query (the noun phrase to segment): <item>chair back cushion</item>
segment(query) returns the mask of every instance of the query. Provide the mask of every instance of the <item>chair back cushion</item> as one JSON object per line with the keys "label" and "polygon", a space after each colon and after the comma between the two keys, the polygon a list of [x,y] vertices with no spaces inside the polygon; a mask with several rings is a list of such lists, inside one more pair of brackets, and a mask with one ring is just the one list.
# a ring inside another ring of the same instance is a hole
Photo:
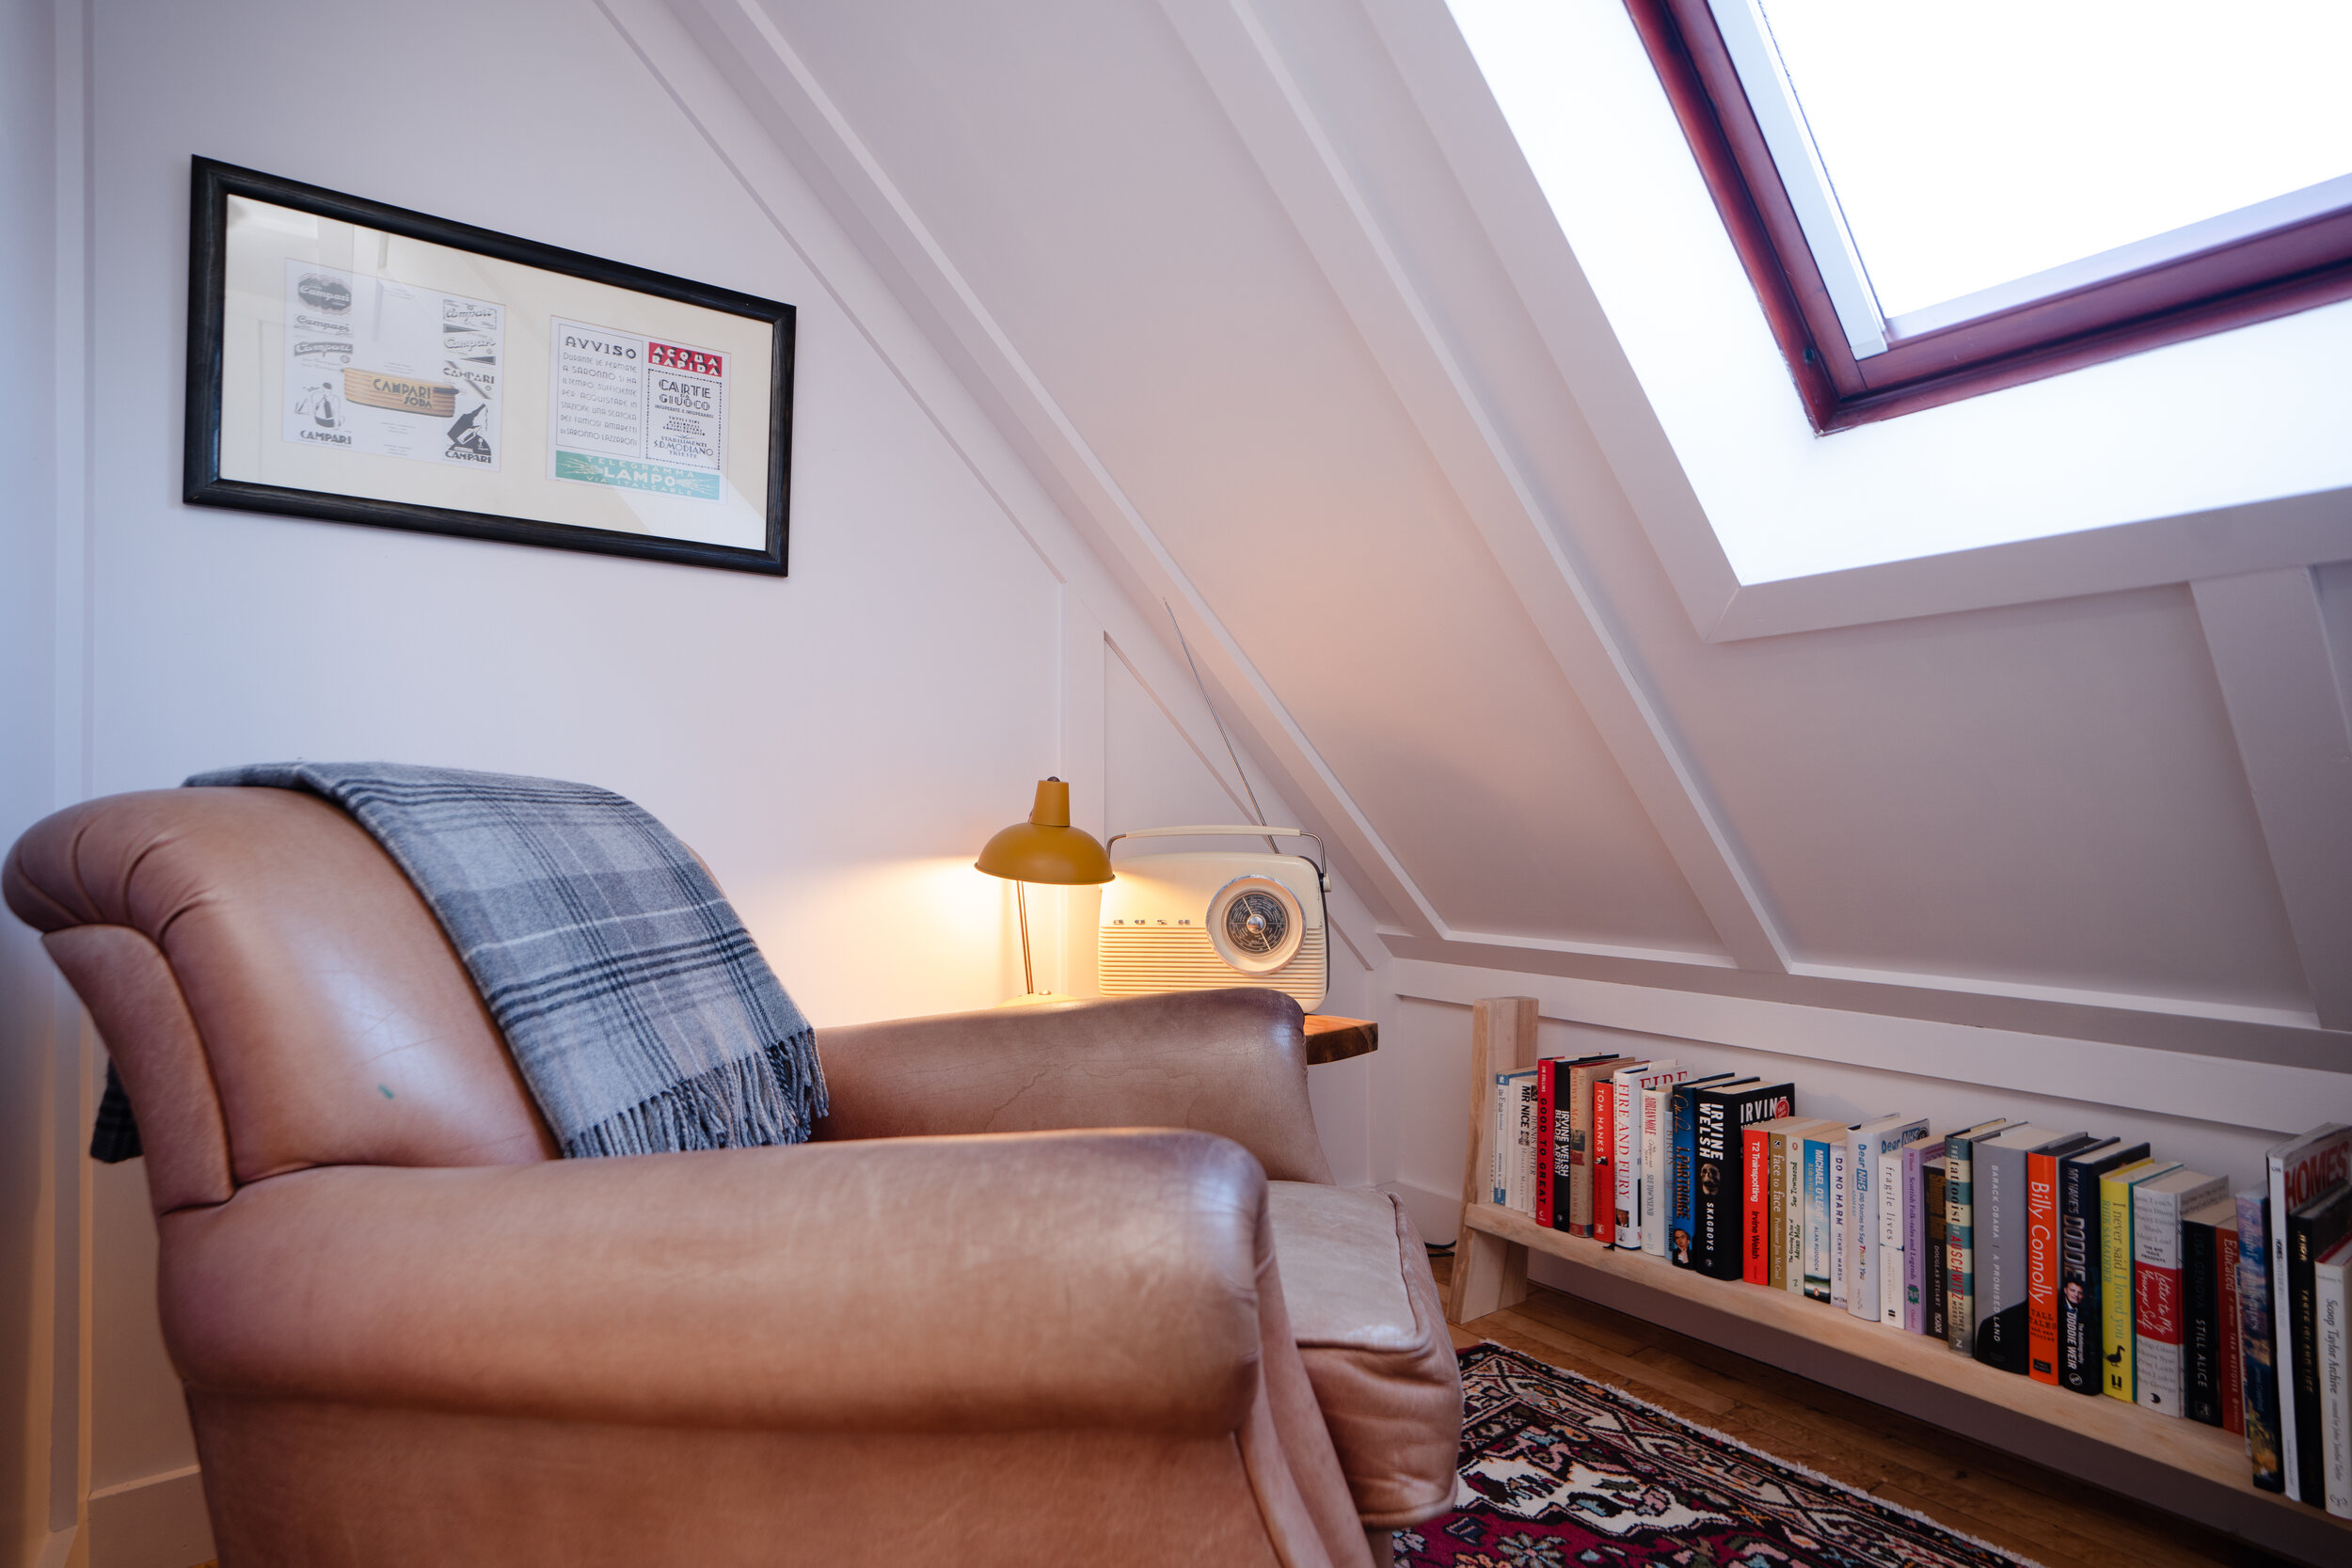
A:
{"label": "chair back cushion", "polygon": [[[185,1105],[144,1105],[168,1082],[175,1100],[190,1092],[186,1068],[162,1069],[174,1048],[153,995],[119,996],[123,976],[139,973],[129,932],[153,944],[176,983],[210,1073],[230,1176],[238,1184],[306,1166],[332,1164],[471,1165],[552,1159],[555,1148],[481,998],[436,920],[397,866],[351,817],[317,797],[272,788],[187,788],[106,797],[56,813],[28,831],[10,853],[3,879],[9,908],[40,930],[89,1006],[129,1088],[157,1178],[155,1144],[191,1121]],[[124,938],[96,942],[56,935],[94,927],[126,927]],[[107,962],[75,960],[103,948]]]}

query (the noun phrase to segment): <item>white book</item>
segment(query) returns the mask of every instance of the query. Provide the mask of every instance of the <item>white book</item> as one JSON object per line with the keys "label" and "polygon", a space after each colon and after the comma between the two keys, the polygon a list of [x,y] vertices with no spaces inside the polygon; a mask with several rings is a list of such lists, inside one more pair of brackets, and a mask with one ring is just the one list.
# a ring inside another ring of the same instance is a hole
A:
{"label": "white book", "polygon": [[2347,1368],[2347,1314],[2352,1305],[2347,1299],[2347,1274],[2352,1272],[2352,1240],[2346,1240],[2331,1250],[2314,1265],[2319,1388],[2324,1403],[2322,1418],[2327,1513],[2352,1519],[2352,1368]]}
{"label": "white book", "polygon": [[1535,1072],[1531,1069],[1502,1074],[1499,1080],[1505,1117],[1503,1146],[1505,1157],[1503,1206],[1533,1215],[1534,1159],[1531,1145],[1535,1117]]}
{"label": "white book", "polygon": [[1513,1147],[1510,1132],[1510,1109],[1507,1073],[1494,1073],[1493,1108],[1489,1132],[1489,1168],[1488,1175],[1491,1201],[1498,1206],[1506,1205],[1509,1153]]}
{"label": "white book", "polygon": [[1879,1164],[1887,1153],[1898,1153],[1907,1143],[1926,1137],[1926,1118],[1906,1118],[1898,1114],[1876,1117],[1855,1126],[1849,1133],[1850,1151],[1846,1266],[1849,1309],[1853,1316],[1873,1322],[1882,1320],[1883,1307],[1878,1254],[1883,1221]]}
{"label": "white book", "polygon": [[1831,1281],[1831,1305],[1836,1307],[1851,1309],[1848,1275],[1849,1253],[1846,1244],[1846,1231],[1849,1221],[1849,1164],[1851,1145],[1847,1138],[1839,1138],[1830,1146],[1829,1274]]}
{"label": "white book", "polygon": [[1671,1119],[1672,1085],[1645,1085],[1641,1091],[1639,1148],[1642,1251],[1663,1259],[1667,1241],[1666,1169],[1673,1134]]}
{"label": "white book", "polygon": [[1896,1152],[1883,1155],[1879,1159],[1878,1186],[1880,1219],[1876,1265],[1880,1277],[1881,1322],[1889,1326],[1903,1327],[1907,1261],[1904,1231],[1903,1155]]}
{"label": "white book", "polygon": [[1619,1248],[1639,1249],[1636,1124],[1632,1112],[1640,1076],[1655,1064],[1646,1061],[1629,1064],[1612,1075],[1613,1105],[1609,1132],[1612,1151],[1613,1227],[1613,1243]]}
{"label": "white book", "polygon": [[1531,1069],[1523,1076],[1518,1086],[1518,1109],[1520,1199],[1518,1206],[1521,1212],[1534,1218],[1537,1187],[1537,1168],[1541,1147],[1539,1074]]}
{"label": "white book", "polygon": [[[2266,1156],[2266,1177],[2270,1202],[2269,1276],[2275,1301],[2282,1300],[2287,1273],[2286,1214],[2346,1172],[2347,1151],[2352,1149],[2352,1125],[2330,1123],[2270,1148]],[[2285,1497],[2301,1502],[2297,1424],[2287,1314],[2274,1311],[2273,1327],[2281,1465]]]}
{"label": "white book", "polygon": [[1624,1250],[1643,1250],[1646,1229],[1641,1205],[1640,1094],[1643,1089],[1677,1083],[1690,1076],[1691,1071],[1669,1059],[1645,1063],[1618,1071],[1616,1101],[1621,1124],[1617,1130],[1616,1150],[1619,1161],[1615,1182],[1620,1200],[1614,1245]]}

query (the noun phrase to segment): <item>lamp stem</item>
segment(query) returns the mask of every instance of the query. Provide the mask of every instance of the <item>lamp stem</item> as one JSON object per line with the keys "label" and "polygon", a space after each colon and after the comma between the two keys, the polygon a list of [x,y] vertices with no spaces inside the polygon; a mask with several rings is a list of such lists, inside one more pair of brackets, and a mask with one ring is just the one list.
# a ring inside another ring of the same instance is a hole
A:
{"label": "lamp stem", "polygon": [[1016,897],[1022,941],[1025,994],[1036,994],[1031,965],[1029,930],[1025,902],[1025,883],[1016,880]]}

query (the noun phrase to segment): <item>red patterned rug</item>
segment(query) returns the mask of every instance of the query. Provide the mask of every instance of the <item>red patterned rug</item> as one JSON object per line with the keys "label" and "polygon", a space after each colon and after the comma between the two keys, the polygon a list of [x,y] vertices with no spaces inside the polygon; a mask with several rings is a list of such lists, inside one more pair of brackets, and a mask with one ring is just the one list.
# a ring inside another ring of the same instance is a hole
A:
{"label": "red patterned rug", "polygon": [[1419,1568],[2016,1568],[2030,1562],[1833,1481],[1766,1455],[1617,1390],[1486,1343],[1460,1354],[1467,1414],[1454,1512],[1396,1534],[1397,1562]]}

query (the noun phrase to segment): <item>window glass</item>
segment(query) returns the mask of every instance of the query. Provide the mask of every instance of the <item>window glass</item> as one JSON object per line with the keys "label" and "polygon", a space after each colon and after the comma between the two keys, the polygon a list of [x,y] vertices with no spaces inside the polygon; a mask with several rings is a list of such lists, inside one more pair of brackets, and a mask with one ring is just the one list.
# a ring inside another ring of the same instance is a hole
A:
{"label": "window glass", "polygon": [[1760,8],[1882,313],[1896,318],[2352,174],[2352,0],[1730,0]]}

